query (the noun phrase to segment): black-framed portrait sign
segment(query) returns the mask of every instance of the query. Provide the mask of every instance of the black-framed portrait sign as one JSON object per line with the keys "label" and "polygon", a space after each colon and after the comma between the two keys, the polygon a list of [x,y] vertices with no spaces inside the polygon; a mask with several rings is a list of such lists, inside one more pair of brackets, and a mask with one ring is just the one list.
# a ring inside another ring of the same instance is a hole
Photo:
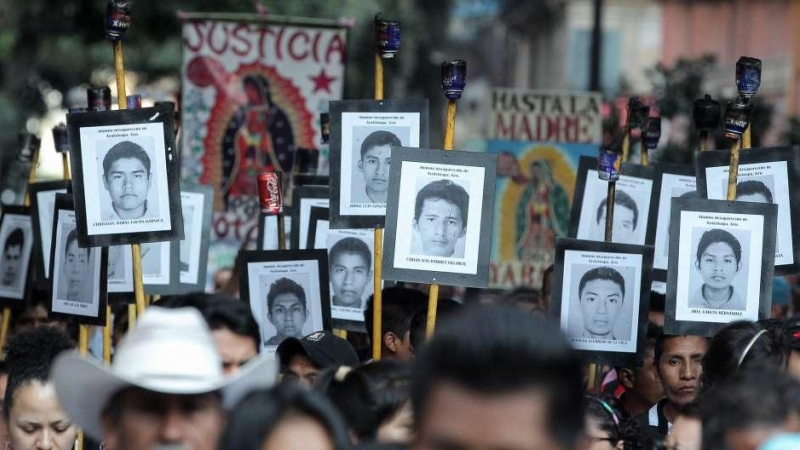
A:
{"label": "black-framed portrait sign", "polygon": [[177,294],[184,291],[180,283],[180,275],[178,255],[179,251],[179,243],[175,241],[166,241],[162,242],[152,242],[141,245],[142,267],[142,275],[145,292],[148,295],[164,295]]}
{"label": "black-framed portrait sign", "polygon": [[82,246],[106,246],[133,243],[152,242],[184,238],[180,202],[179,164],[173,128],[173,113],[167,105],[150,108],[70,114],[67,119],[70,141],[70,155],[73,167],[73,178],[72,182],[78,222],[79,240]]}
{"label": "black-framed portrait sign", "polygon": [[[620,177],[616,184],[616,191],[613,216],[614,220],[612,242],[639,245],[645,244],[653,183],[653,168],[638,165],[623,163]],[[576,177],[576,187],[571,212],[569,236],[578,239],[604,241],[605,235],[605,224],[608,182],[598,178],[597,165],[597,158],[581,156]]]}
{"label": "black-framed portrait sign", "polygon": [[644,349],[650,290],[653,247],[560,238],[556,242],[556,251],[550,314],[559,320],[562,329],[575,349],[586,356],[618,365],[641,364],[641,356]]}
{"label": "black-framed portrait sign", "polygon": [[99,247],[79,247],[76,217],[72,195],[60,194],[56,196],[53,222],[50,264],[51,281],[48,312],[55,318],[71,319],[79,323],[93,325],[104,326],[106,321],[107,306],[107,248]]}
{"label": "black-framed portrait sign", "polygon": [[309,249],[308,242],[308,235],[310,223],[310,212],[312,207],[316,207],[329,208],[330,203],[329,194],[329,188],[326,186],[300,186],[294,189],[293,197],[291,227],[291,249]]}
{"label": "black-framed portrait sign", "polygon": [[331,228],[376,228],[384,225],[389,187],[392,147],[427,147],[429,138],[428,99],[400,99],[396,100],[354,100],[334,101],[330,103],[331,125],[330,147],[331,185],[330,194],[331,204]]}
{"label": "black-framed portrait sign", "polygon": [[[261,213],[259,217],[258,232],[257,242],[259,243],[259,249],[264,250],[279,250],[278,223],[278,215],[266,214]],[[292,248],[291,236],[292,224],[292,209],[289,207],[284,207],[281,217],[284,225],[285,239],[285,245],[286,249]]]}
{"label": "black-framed portrait sign", "polygon": [[[800,188],[800,150],[796,147],[777,147],[753,149],[741,152],[738,172],[736,201],[749,202],[772,203],[778,206],[775,258],[775,272],[780,275],[800,273],[800,229],[797,225],[797,214],[800,214],[800,197],[796,194]],[[721,200],[727,199],[730,154],[730,150],[700,152],[697,156],[696,163],[698,189],[706,198]]]}
{"label": "black-framed portrait sign", "polygon": [[121,245],[117,246],[112,246],[108,247],[107,256],[107,289],[109,294],[117,294],[134,293],[134,287],[132,265],[132,250],[130,245]]}
{"label": "black-framed portrait sign", "polygon": [[652,226],[647,227],[646,234],[646,243],[654,246],[653,269],[653,280],[665,282],[667,278],[670,235],[669,226],[670,222],[671,200],[676,197],[697,198],[701,197],[697,190],[695,171],[693,166],[667,164],[660,164],[655,167],[652,195],[649,214],[649,222]]}
{"label": "black-framed portrait sign", "polygon": [[49,279],[50,275],[49,270],[50,247],[52,239],[53,221],[56,194],[66,194],[71,188],[71,180],[56,180],[54,181],[44,181],[31,183],[28,188],[30,197],[34,235],[33,252],[32,261],[40,279]]}
{"label": "black-framed portrait sign", "polygon": [[493,224],[494,203],[497,157],[491,154],[469,152],[393,147],[392,152],[392,171],[384,243],[383,278],[388,280],[442,284],[476,287],[488,286],[489,256]]}
{"label": "black-framed portrait sign", "polygon": [[32,221],[29,208],[16,205],[8,205],[3,207],[0,217],[0,248],[2,252],[0,259],[0,306],[13,308],[18,307],[23,307],[29,271],[34,237],[32,227]]}
{"label": "black-framed portrait sign", "polygon": [[777,211],[777,205],[773,204],[700,199],[673,198],[670,234],[678,237],[671,240],[666,298],[665,332],[669,334],[691,334],[711,336],[727,323],[738,320],[756,321],[768,317],[771,305],[771,293],[774,268],[774,253]]}
{"label": "black-framed portrait sign", "polygon": [[179,241],[177,250],[179,270],[179,282],[184,291],[188,292],[195,291],[203,291],[206,282],[210,231],[212,216],[213,187],[209,185],[182,183],[181,188],[181,202],[184,230],[184,239]]}
{"label": "black-framed portrait sign", "polygon": [[262,346],[267,353],[274,353],[277,347],[283,339],[291,337],[300,338],[315,331],[331,330],[330,305],[327,252],[323,250],[285,250],[283,251],[248,251],[240,252],[237,262],[240,275],[240,294],[242,299],[249,302],[252,313],[259,325],[262,335]]}
{"label": "black-framed portrait sign", "polygon": [[374,268],[374,229],[330,229],[327,209],[314,207],[311,211],[311,224],[309,236],[309,245],[316,249],[322,249],[328,252],[330,286],[331,296],[331,315],[335,327],[358,331],[364,330],[364,310],[368,299],[374,292],[373,272]]}

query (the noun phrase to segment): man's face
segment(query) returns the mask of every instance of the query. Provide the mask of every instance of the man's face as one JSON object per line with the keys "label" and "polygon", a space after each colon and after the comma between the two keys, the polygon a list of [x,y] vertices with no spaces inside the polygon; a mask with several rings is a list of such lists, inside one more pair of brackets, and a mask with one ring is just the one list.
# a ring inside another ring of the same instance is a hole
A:
{"label": "man's face", "polygon": [[108,173],[104,174],[104,184],[111,197],[112,203],[118,213],[123,214],[125,211],[131,213],[141,208],[146,200],[151,181],[150,175],[145,167],[138,158],[120,158],[111,164]]}
{"label": "man's face", "polygon": [[732,249],[729,244],[722,242],[715,242],[708,246],[701,256],[700,261],[695,263],[701,274],[706,285],[716,289],[721,289],[729,287],[734,277],[738,273],[740,266]]}
{"label": "man's face", "polygon": [[337,301],[347,306],[356,307],[360,307],[363,294],[368,282],[372,276],[369,268],[361,255],[354,253],[341,253],[335,257],[331,265],[331,281]]}
{"label": "man's face", "polygon": [[276,329],[279,336],[302,338],[302,328],[306,319],[306,310],[297,296],[291,293],[284,293],[276,296],[273,306],[269,314],[269,319]]}
{"label": "man's face", "polygon": [[15,392],[13,406],[9,412],[8,423],[8,435],[10,440],[11,448],[18,450],[37,450],[41,449],[56,450],[69,450],[73,448],[77,431],[76,427],[60,406],[52,383],[43,384],[39,381],[35,381],[23,385]]}
{"label": "man's face", "polygon": [[301,354],[295,354],[290,358],[288,366],[290,372],[297,377],[300,384],[308,389],[312,388],[318,375],[322,369],[315,364],[312,360],[305,355]]}
{"label": "man's face", "polygon": [[223,367],[223,372],[227,375],[232,375],[238,372],[240,367],[258,355],[258,343],[254,342],[251,337],[237,334],[227,328],[219,328],[212,331],[212,338],[222,361]]}
{"label": "man's face", "polygon": [[750,193],[752,194],[738,195],[736,196],[735,201],[749,202],[764,203],[770,203],[765,195],[761,193]]}
{"label": "man's face", "polygon": [[13,245],[8,247],[3,254],[3,263],[2,284],[5,286],[11,286],[15,284],[21,263],[22,247],[21,245]]}
{"label": "man's face", "polygon": [[364,176],[368,192],[381,193],[386,193],[388,189],[388,180],[391,163],[391,145],[381,145],[372,147],[365,152],[358,165],[360,170]]}
{"label": "man's face", "polygon": [[104,442],[108,448],[116,450],[151,450],[161,448],[170,448],[186,450],[214,450],[225,423],[225,417],[221,404],[220,396],[215,393],[192,395],[180,395],[162,394],[142,389],[132,389],[115,398],[120,402],[118,417],[103,416]]}
{"label": "man's face", "polygon": [[562,449],[550,431],[547,416],[548,400],[542,392],[533,389],[522,392],[489,395],[474,393],[452,383],[440,382],[435,386],[426,400],[427,403],[419,419],[418,435],[412,450],[555,450]]}
{"label": "man's face", "polygon": [[424,201],[420,213],[419,218],[415,223],[415,227],[421,238],[424,255],[444,257],[451,257],[454,253],[457,242],[465,233],[465,228],[459,208],[454,204],[442,199],[428,199]]}
{"label": "man's face", "polygon": [[[620,204],[615,204],[614,211],[612,237],[613,242],[624,243],[632,243],[632,236],[636,228],[634,220],[634,210]],[[606,208],[604,208],[598,223],[599,224],[604,226],[606,218]]]}
{"label": "man's face", "polygon": [[77,295],[81,292],[81,286],[86,282],[89,269],[89,261],[87,249],[80,249],[76,240],[70,242],[67,249],[64,261],[64,271],[68,289],[67,296],[68,300],[75,300]]}
{"label": "man's face", "polygon": [[666,339],[662,356],[658,364],[658,375],[664,389],[665,394],[669,402],[678,408],[693,402],[699,391],[702,372],[702,359],[707,349],[707,339],[697,336],[678,336]]}
{"label": "man's face", "polygon": [[622,288],[614,281],[602,279],[596,279],[586,283],[580,297],[580,303],[582,316],[585,328],[594,335],[607,335],[611,333],[621,310],[623,302],[623,297]]}

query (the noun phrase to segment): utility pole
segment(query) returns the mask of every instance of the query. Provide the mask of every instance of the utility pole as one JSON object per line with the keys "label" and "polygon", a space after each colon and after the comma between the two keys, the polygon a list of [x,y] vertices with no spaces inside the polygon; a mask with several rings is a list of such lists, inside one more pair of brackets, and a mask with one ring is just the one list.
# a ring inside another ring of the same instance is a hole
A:
{"label": "utility pole", "polygon": [[594,91],[600,91],[601,87],[601,79],[600,75],[602,50],[602,16],[603,0],[594,0],[594,22],[593,26],[591,47],[590,54],[590,75],[589,90]]}

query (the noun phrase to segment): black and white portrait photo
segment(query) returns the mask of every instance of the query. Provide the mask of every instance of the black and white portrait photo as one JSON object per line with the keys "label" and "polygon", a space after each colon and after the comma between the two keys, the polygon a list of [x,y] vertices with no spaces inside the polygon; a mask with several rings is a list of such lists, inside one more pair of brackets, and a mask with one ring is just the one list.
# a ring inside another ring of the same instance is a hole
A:
{"label": "black and white portrait photo", "polygon": [[328,282],[325,251],[310,250],[303,252],[286,251],[266,252],[260,251],[242,252],[239,263],[242,275],[241,284],[243,297],[248,300],[254,316],[259,323],[262,335],[262,345],[271,353],[285,339],[291,337],[300,338],[314,331],[325,329],[330,326],[330,318]]}
{"label": "black and white portrait photo", "polygon": [[292,219],[290,223],[291,227],[291,249],[310,249],[309,242],[310,213],[312,207],[329,208],[330,203],[329,194],[329,189],[326,187],[314,186],[301,186],[296,188],[293,194]]}
{"label": "black and white portrait photo", "polygon": [[365,228],[376,225],[367,218],[385,216],[389,185],[392,147],[419,147],[427,144],[428,101],[410,100],[366,101],[332,101],[331,158],[331,177],[332,222],[332,228]]}
{"label": "black and white portrait photo", "polygon": [[634,363],[641,359],[646,327],[639,327],[647,322],[651,280],[653,247],[611,243],[562,238],[557,238],[550,312],[550,316],[558,320],[562,329],[575,349],[581,352],[590,353],[610,363],[619,364]]}
{"label": "black and white portrait photo", "polygon": [[0,298],[19,300],[24,298],[25,289],[32,250],[33,238],[31,218],[27,207],[5,206],[0,221],[0,248],[2,252],[0,259]]}
{"label": "black and white portrait photo", "polygon": [[161,287],[169,286],[172,282],[171,275],[171,268],[173,255],[171,249],[171,241],[141,244],[142,270],[143,281],[147,294],[154,294],[162,293]]}
{"label": "black and white portrait photo", "polygon": [[690,166],[664,165],[657,168],[655,176],[653,194],[654,199],[651,205],[650,220],[654,225],[648,228],[646,242],[655,246],[653,266],[654,270],[654,279],[665,281],[668,266],[669,244],[671,238],[670,225],[672,198],[700,198],[696,188],[696,178],[694,174],[694,167]]}
{"label": "black and white portrait photo", "polygon": [[[331,315],[333,319],[338,319],[359,322],[363,322],[364,318],[363,313],[367,299],[373,294],[373,275],[374,235],[373,230],[361,229],[327,229],[323,240],[315,242],[315,248],[323,248],[328,250],[329,272],[331,291]],[[320,238],[324,228],[319,221],[315,232]]]}
{"label": "black and white portrait photo", "polygon": [[50,279],[49,265],[50,259],[50,249],[52,238],[53,222],[56,194],[66,194],[68,189],[69,180],[60,180],[56,181],[51,181],[31,183],[29,187],[31,202],[31,207],[34,213],[32,222],[36,239],[34,241],[34,251],[38,253],[37,258],[32,258],[38,266],[44,279]]}
{"label": "black and white portrait photo", "polygon": [[172,112],[156,108],[72,114],[68,119],[71,143],[71,158],[74,168],[73,189],[78,220],[79,240],[86,245],[107,245],[134,242],[149,242],[181,237],[183,233],[177,177],[177,156],[172,129]]}
{"label": "black and white portrait photo", "polygon": [[212,186],[182,183],[181,190],[181,203],[184,231],[184,239],[179,242],[178,249],[179,283],[189,289],[202,290],[205,285],[207,270],[210,228],[212,220],[212,208],[213,190]]}
{"label": "black and white portrait photo", "polygon": [[121,245],[108,247],[107,268],[107,288],[109,293],[129,293],[134,291],[132,269],[132,251],[130,245]]}
{"label": "black and white portrait photo", "polygon": [[[791,214],[788,170],[786,161],[771,162],[748,164],[740,164],[738,172],[736,197],[735,201],[776,204],[778,208],[777,237],[775,252],[775,265],[791,265],[795,263],[792,248],[793,241],[792,230],[793,219]],[[729,170],[728,166],[705,168],[705,178],[707,194],[707,198],[712,199],[722,200],[727,198]]]}
{"label": "black and white portrait photo", "polygon": [[[761,320],[762,306],[760,301],[765,291],[771,288],[774,259],[774,253],[768,250],[775,242],[775,222],[778,208],[774,205],[699,199],[687,199],[675,198],[673,202],[671,233],[680,233],[681,238],[671,241],[667,289],[667,327],[674,327],[674,321],[722,324],[737,320]],[[669,332],[682,331],[676,328],[670,328]],[[704,334],[712,333],[709,328]]]}
{"label": "black and white portrait photo", "polygon": [[[392,155],[395,162],[392,194],[387,216],[384,261],[385,273],[388,279],[402,280],[388,275],[406,277],[415,275],[392,272],[396,270],[425,271],[451,274],[462,283],[469,283],[469,275],[481,278],[486,240],[490,239],[493,214],[493,194],[487,199],[487,192],[494,192],[496,158],[482,158],[487,155],[464,152],[442,152],[430,150],[423,152],[413,149],[395,148]],[[437,274],[428,274],[424,277],[431,277]]]}

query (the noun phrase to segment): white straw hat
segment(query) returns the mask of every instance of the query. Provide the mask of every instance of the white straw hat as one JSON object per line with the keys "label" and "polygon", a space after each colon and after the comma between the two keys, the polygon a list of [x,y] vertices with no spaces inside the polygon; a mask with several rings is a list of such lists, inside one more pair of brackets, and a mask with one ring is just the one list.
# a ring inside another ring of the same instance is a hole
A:
{"label": "white straw hat", "polygon": [[262,357],[249,362],[234,376],[226,378],[223,374],[220,359],[212,340],[209,328],[199,312],[193,308],[167,309],[153,306],[147,309],[137,322],[135,328],[123,338],[117,350],[111,368],[106,368],[96,359],[83,357],[74,352],[63,353],[55,360],[51,374],[60,403],[69,416],[93,438],[102,439],[101,415],[111,397],[126,387],[135,387],[166,394],[199,394],[217,391],[222,393],[224,407],[230,408],[250,390],[272,386],[277,378],[277,364],[273,358]]}

